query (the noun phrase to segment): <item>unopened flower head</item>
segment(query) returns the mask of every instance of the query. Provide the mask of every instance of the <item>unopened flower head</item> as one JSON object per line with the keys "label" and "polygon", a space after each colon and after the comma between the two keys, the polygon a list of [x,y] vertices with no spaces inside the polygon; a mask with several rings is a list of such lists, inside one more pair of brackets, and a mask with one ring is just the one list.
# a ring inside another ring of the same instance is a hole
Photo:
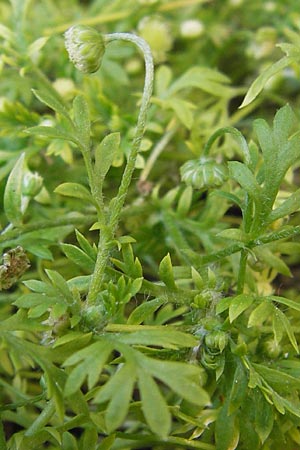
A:
{"label": "unopened flower head", "polygon": [[67,30],[65,34],[65,46],[69,54],[69,57],[77,69],[85,73],[93,73],[97,71],[101,64],[103,55],[105,51],[105,41],[103,35],[93,28],[88,26],[76,25]]}
{"label": "unopened flower head", "polygon": [[206,189],[221,186],[228,177],[228,171],[226,166],[222,164],[218,163],[211,158],[203,156],[198,159],[187,161],[180,169],[181,177],[182,181],[196,189]]}

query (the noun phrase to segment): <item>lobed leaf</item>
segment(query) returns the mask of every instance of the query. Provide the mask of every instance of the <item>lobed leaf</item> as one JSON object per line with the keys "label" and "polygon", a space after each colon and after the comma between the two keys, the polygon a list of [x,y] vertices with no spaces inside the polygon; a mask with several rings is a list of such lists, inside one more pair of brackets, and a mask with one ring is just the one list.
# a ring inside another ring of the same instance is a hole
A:
{"label": "lobed leaf", "polygon": [[109,380],[114,380],[115,377],[118,377],[118,388],[113,390],[108,407],[105,414],[105,420],[107,429],[109,433],[113,431],[118,428],[122,424],[125,419],[128,412],[134,386],[136,378],[136,372],[134,366],[131,364],[127,363],[119,369],[116,374]]}
{"label": "lobed leaf", "polygon": [[164,397],[161,393],[156,383],[150,375],[145,370],[138,370],[138,383],[142,404],[142,411],[149,426],[152,431],[163,439],[167,437],[171,428],[171,415],[168,406]]}

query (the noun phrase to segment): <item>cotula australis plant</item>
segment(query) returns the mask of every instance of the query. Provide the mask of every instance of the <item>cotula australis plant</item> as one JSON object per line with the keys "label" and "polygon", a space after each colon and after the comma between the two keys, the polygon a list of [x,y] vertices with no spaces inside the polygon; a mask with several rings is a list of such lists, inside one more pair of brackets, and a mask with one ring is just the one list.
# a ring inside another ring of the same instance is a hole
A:
{"label": "cotula australis plant", "polygon": [[[128,33],[101,34],[93,28],[81,25],[71,27],[65,34],[66,49],[76,68],[87,74],[97,71],[110,42],[122,40],[137,45],[145,60],[145,80],[136,127],[131,141],[126,141],[126,163],[114,196],[106,188],[124,137],[117,131],[107,134],[98,144],[95,140],[89,102],[84,94],[76,95],[69,109],[49,83],[23,55],[23,72],[33,74],[39,89],[34,89],[35,98],[56,114],[41,118],[18,109],[28,121],[25,138],[31,145],[15,159],[6,182],[4,193],[5,226],[0,236],[0,242],[5,251],[0,269],[0,285],[4,295],[1,326],[1,413],[0,446],[4,449],[26,450],[30,448],[72,449],[197,448],[206,450],[294,448],[299,441],[299,365],[298,361],[299,307],[297,300],[274,294],[272,280],[279,274],[290,275],[290,269],[280,256],[295,257],[300,245],[292,241],[300,232],[300,226],[287,219],[299,209],[300,189],[281,195],[289,173],[300,157],[296,115],[288,104],[277,111],[272,127],[263,119],[254,120],[254,139],[249,143],[238,129],[230,126],[218,128],[195,157],[181,165],[177,186],[162,193],[156,185],[148,195],[126,205],[145,131],[147,115],[152,118],[158,105],[178,111],[178,105],[189,108],[177,94],[189,85],[198,87],[205,76],[220,89],[224,80],[220,73],[196,67],[166,87],[165,97],[152,93],[153,65],[150,48],[142,38]],[[61,205],[50,205],[42,176],[30,170],[30,159],[45,140],[66,142],[74,152],[79,150],[85,168],[78,171],[79,180],[71,179],[56,186],[55,194],[65,201],[64,217],[58,217]],[[238,160],[229,160],[223,155],[216,157],[214,147],[218,138],[225,136],[237,139]],[[136,215],[146,216],[143,231],[147,237],[144,241],[139,229],[135,237],[125,234],[122,223]],[[156,158],[179,126],[176,121],[176,127],[169,129],[154,153]],[[49,245],[59,245],[54,262],[50,264]],[[93,242],[87,229],[99,233],[98,243]],[[23,281],[18,290],[8,291],[23,275]],[[229,212],[232,206],[240,212],[233,217]],[[47,205],[36,211],[34,202]],[[75,233],[75,239],[65,242],[67,236]],[[189,127],[190,121],[183,117],[182,122]]]}

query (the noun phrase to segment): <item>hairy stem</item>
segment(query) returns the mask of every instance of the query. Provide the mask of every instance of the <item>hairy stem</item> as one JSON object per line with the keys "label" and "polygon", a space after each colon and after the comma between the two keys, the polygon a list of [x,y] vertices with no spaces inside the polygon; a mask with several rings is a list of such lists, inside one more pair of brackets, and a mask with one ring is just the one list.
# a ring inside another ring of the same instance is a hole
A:
{"label": "hairy stem", "polygon": [[204,156],[208,156],[212,145],[217,139],[227,133],[234,135],[238,140],[240,144],[244,157],[246,165],[247,164],[249,164],[250,160],[250,153],[246,139],[244,137],[240,131],[233,127],[225,127],[217,130],[208,140],[203,150],[203,154]]}
{"label": "hairy stem", "polygon": [[116,40],[122,40],[132,42],[142,51],[145,61],[145,78],[143,94],[135,132],[132,144],[117,195],[112,201],[110,205],[110,214],[107,222],[107,226],[102,227],[100,231],[100,236],[97,256],[94,273],[93,273],[87,299],[87,305],[95,304],[98,293],[101,289],[105,270],[108,261],[110,244],[114,237],[115,232],[117,228],[126,197],[131,181],[135,166],[137,156],[144,133],[145,129],[146,117],[149,106],[153,88],[153,60],[150,48],[144,40],[135,35],[127,33],[113,33],[105,36],[106,43]]}

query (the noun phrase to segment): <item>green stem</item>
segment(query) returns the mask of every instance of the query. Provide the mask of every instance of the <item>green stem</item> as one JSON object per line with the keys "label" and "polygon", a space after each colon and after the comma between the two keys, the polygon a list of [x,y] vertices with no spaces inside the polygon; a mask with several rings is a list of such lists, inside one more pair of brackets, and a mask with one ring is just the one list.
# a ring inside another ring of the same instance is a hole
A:
{"label": "green stem", "polygon": [[145,59],[145,78],[143,94],[138,118],[135,133],[130,151],[128,156],[127,163],[122,178],[118,193],[112,204],[112,209],[110,217],[110,224],[113,233],[114,233],[118,225],[120,215],[124,204],[135,166],[137,156],[144,133],[147,113],[150,105],[150,100],[152,95],[154,74],[153,73],[153,59],[149,45],[141,38],[135,35],[127,33],[115,33],[106,35],[107,42],[109,42],[117,39],[133,42],[142,52]]}
{"label": "green stem", "polygon": [[120,217],[131,181],[135,166],[137,156],[144,133],[145,129],[146,117],[150,104],[153,87],[153,60],[150,48],[144,40],[135,35],[127,33],[113,33],[105,36],[106,43],[116,40],[122,40],[132,42],[142,51],[145,61],[145,80],[141,104],[139,113],[134,137],[117,195],[110,204],[111,210],[107,225],[103,226],[100,232],[97,257],[94,272],[91,279],[90,287],[87,298],[87,305],[95,304],[97,300],[97,296],[101,288],[109,256],[111,243],[118,225]]}
{"label": "green stem", "polygon": [[241,249],[240,262],[239,271],[238,275],[237,286],[237,294],[239,294],[243,293],[244,288],[246,271],[247,263],[248,252],[244,249],[242,251]]}
{"label": "green stem", "polygon": [[35,434],[42,428],[47,424],[54,414],[55,412],[55,406],[53,400],[50,400],[46,405],[42,412],[27,430],[25,433],[25,436],[32,436]]}
{"label": "green stem", "polygon": [[240,144],[244,157],[246,165],[247,164],[249,164],[250,160],[250,153],[247,142],[243,135],[240,131],[233,127],[225,127],[217,130],[208,140],[203,150],[203,154],[204,156],[208,156],[212,145],[218,138],[227,133],[234,135],[238,140]]}

